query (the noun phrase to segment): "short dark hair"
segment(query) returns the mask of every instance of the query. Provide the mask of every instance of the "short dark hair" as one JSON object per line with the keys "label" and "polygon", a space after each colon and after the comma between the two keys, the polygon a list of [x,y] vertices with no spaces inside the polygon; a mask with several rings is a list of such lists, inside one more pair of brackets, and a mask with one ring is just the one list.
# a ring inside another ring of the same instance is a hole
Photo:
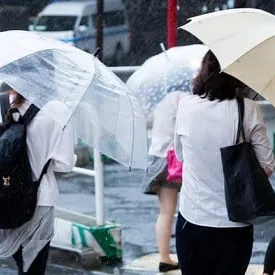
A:
{"label": "short dark hair", "polygon": [[193,94],[200,96],[200,97],[209,99],[210,101],[217,100],[221,101],[226,100],[234,99],[236,97],[237,89],[240,88],[244,88],[245,85],[243,83],[232,76],[220,71],[221,69],[219,62],[213,52],[209,50],[204,57],[202,61],[201,68],[199,73],[193,82]]}
{"label": "short dark hair", "polygon": [[11,90],[13,90],[13,88],[6,83],[4,81],[0,86],[0,92],[3,93],[7,92]]}

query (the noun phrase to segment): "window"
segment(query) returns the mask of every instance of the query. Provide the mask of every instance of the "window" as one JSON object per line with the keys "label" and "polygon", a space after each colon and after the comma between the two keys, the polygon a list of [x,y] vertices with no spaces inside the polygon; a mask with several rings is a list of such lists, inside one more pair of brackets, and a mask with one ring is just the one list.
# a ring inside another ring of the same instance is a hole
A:
{"label": "window", "polygon": [[115,26],[124,25],[125,23],[125,21],[123,11],[120,10],[118,11],[105,12],[104,15],[104,20],[105,24],[103,24],[107,27],[111,27]]}
{"label": "window", "polygon": [[40,17],[34,26],[34,30],[39,31],[69,31],[74,29],[76,20],[78,18],[75,16],[44,16]]}
{"label": "window", "polygon": [[95,29],[97,26],[97,16],[98,15],[94,14],[92,16],[92,23]]}
{"label": "window", "polygon": [[88,28],[89,25],[88,16],[83,16],[85,17],[82,17],[80,22],[80,26],[87,26]]}
{"label": "window", "polygon": [[[120,11],[104,12],[104,27],[112,27],[116,26],[123,25],[125,24],[125,20],[123,11],[119,10]],[[94,14],[92,16],[92,21],[95,28],[96,28],[97,24],[97,16],[98,15]]]}

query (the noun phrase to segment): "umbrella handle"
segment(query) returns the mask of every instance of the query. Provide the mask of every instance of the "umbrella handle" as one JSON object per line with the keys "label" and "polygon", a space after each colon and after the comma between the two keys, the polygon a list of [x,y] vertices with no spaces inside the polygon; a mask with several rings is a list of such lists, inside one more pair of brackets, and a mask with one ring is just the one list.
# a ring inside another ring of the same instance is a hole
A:
{"label": "umbrella handle", "polygon": [[258,94],[257,92],[252,99],[253,100],[255,100],[257,98]]}

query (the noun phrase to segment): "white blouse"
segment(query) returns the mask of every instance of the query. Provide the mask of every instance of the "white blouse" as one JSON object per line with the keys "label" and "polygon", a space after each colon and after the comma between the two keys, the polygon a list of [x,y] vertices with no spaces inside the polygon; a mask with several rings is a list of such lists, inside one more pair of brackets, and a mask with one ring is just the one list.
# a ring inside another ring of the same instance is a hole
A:
{"label": "white blouse", "polygon": [[[181,100],[178,110],[176,123],[175,142],[175,148],[176,154],[179,160],[184,161],[183,183],[180,195],[180,200],[179,211],[187,221],[197,225],[215,227],[240,227],[246,225],[229,221],[227,213],[224,191],[224,178],[221,157],[220,148],[236,144],[238,121],[238,109],[236,100],[227,100],[220,102],[201,98],[195,95],[188,95]],[[265,128],[261,113],[256,103],[249,99],[245,99],[244,127],[246,139],[251,142],[261,166],[264,168],[268,168],[273,172],[275,168],[275,161],[273,153],[267,137]]]}
{"label": "white blouse", "polygon": [[167,94],[164,98],[156,107],[154,111],[154,117],[152,130],[151,137],[151,145],[149,149],[149,155],[156,156],[161,158],[165,158],[169,149],[173,146],[175,129],[177,110],[181,97],[188,93],[185,93],[180,91],[176,91]]}
{"label": "white blouse", "polygon": [[[49,159],[52,160],[47,172],[43,177],[38,192],[38,201],[37,205],[42,206],[55,206],[58,194],[58,190],[54,172],[70,172],[74,166],[77,158],[74,155],[74,136],[72,128],[70,124],[63,130],[61,125],[48,112],[51,112],[61,118],[67,116],[68,110],[66,106],[61,101],[53,101],[44,106],[48,110],[46,111],[40,110],[27,127],[27,139],[28,155],[33,173],[33,177],[36,181],[38,179],[44,166]],[[27,100],[19,109],[20,114],[24,115],[30,104]]]}

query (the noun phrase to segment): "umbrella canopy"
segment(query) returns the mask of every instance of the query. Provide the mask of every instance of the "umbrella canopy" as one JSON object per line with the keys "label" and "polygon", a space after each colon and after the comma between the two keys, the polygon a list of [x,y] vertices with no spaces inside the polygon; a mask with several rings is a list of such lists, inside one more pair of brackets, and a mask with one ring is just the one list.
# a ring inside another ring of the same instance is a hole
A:
{"label": "umbrella canopy", "polygon": [[152,57],[145,61],[145,63],[128,79],[127,83],[128,87],[132,89],[133,93],[140,99],[142,106],[148,120],[151,120],[152,112],[155,107],[169,92],[176,91],[190,92],[192,80],[197,73],[201,63],[202,58],[207,51],[207,47],[203,45],[191,45],[187,46],[175,47]]}
{"label": "umbrella canopy", "polygon": [[68,110],[68,116],[62,118],[54,113],[50,113],[64,128],[69,121],[74,122],[75,134],[88,144],[126,166],[134,168],[147,168],[147,151],[146,122],[138,99],[129,93],[129,90],[122,81],[109,70],[97,59],[91,55],[64,43],[46,38],[33,32],[17,31],[0,32],[0,50],[1,54],[0,65],[0,79],[8,84],[23,96],[44,111],[47,111],[47,104],[54,101],[59,101],[66,105]]}
{"label": "umbrella canopy", "polygon": [[208,46],[216,56],[220,64],[223,71],[237,78],[254,90],[259,93],[275,105],[275,57],[274,53],[275,43],[275,16],[263,11],[255,9],[234,9],[230,10],[220,11],[199,16],[190,19],[190,22],[182,26],[181,28],[191,33],[201,40],[204,44]]}

